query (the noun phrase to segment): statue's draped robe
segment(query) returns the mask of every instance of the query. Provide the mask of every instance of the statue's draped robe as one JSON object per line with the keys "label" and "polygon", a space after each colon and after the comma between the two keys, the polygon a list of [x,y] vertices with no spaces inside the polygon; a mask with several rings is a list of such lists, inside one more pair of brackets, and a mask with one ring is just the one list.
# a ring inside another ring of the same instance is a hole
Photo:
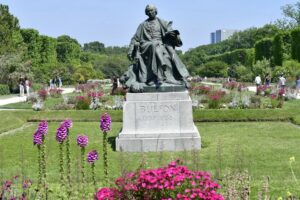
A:
{"label": "statue's draped robe", "polygon": [[174,47],[183,45],[178,35],[176,35],[176,39],[172,38],[170,42],[170,37],[166,37],[168,32],[173,31],[171,26],[173,22],[168,22],[158,18],[155,19],[151,21],[147,20],[140,24],[135,34],[131,40],[129,47],[129,54],[137,60],[138,69],[137,80],[138,82],[145,83],[157,80],[162,81],[166,80],[167,81],[182,80],[186,78],[189,74],[185,66],[180,59],[176,53]]}

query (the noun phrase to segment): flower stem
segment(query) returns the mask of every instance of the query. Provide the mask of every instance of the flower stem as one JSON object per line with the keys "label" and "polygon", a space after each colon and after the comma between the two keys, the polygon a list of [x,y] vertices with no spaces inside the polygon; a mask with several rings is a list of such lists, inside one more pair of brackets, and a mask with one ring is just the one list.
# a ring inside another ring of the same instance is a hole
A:
{"label": "flower stem", "polygon": [[93,162],[91,165],[92,175],[93,185],[95,189],[95,193],[97,190],[96,184],[95,173],[95,165]]}
{"label": "flower stem", "polygon": [[40,145],[36,146],[38,147],[38,171],[39,175],[38,182],[38,187],[39,189],[42,183],[42,175],[43,177],[42,172],[42,165],[41,161],[42,163],[41,159],[42,161],[41,156],[41,149]]}
{"label": "flower stem", "polygon": [[81,196],[82,194],[84,198],[85,196],[85,181],[86,183],[85,178],[85,147],[82,147],[81,150],[81,181],[82,185],[81,190]]}
{"label": "flower stem", "polygon": [[47,178],[46,171],[46,158],[45,151],[46,147],[45,142],[45,137],[43,134],[42,139],[43,141],[41,147],[41,166],[42,164],[41,168],[43,181],[44,191],[45,189],[45,196],[47,200],[48,194],[48,188],[46,178]]}
{"label": "flower stem", "polygon": [[108,183],[108,160],[107,153],[108,155],[107,148],[107,133],[105,130],[103,133],[103,154],[104,170],[104,179],[106,186]]}
{"label": "flower stem", "polygon": [[67,176],[67,191],[69,196],[71,193],[71,165],[70,150],[69,134],[69,129],[67,130],[68,132],[68,136],[66,140],[66,164],[67,170],[66,168]]}
{"label": "flower stem", "polygon": [[60,178],[62,189],[64,186],[64,166],[63,168],[64,162],[63,147],[63,142],[59,144],[59,150],[60,166]]}

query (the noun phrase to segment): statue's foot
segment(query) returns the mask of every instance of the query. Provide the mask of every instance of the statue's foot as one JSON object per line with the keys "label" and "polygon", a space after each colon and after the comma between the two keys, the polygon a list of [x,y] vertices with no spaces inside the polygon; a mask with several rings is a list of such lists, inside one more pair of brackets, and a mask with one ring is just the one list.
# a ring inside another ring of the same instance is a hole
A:
{"label": "statue's foot", "polygon": [[155,85],[155,82],[154,81],[150,81],[145,84],[149,86]]}
{"label": "statue's foot", "polygon": [[175,80],[166,80],[165,83],[167,83],[176,85],[180,85],[184,84],[180,81],[178,81],[174,79]]}

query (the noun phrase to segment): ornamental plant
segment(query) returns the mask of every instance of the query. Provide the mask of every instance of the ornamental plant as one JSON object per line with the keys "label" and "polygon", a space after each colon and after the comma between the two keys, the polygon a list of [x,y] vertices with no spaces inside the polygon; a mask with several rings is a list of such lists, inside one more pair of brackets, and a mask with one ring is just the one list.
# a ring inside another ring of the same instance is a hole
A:
{"label": "ornamental plant", "polygon": [[212,89],[212,87],[204,85],[202,85],[193,87],[192,88],[191,90],[197,94],[209,94]]}
{"label": "ornamental plant", "polygon": [[21,183],[20,176],[16,175],[17,176],[14,176],[10,179],[0,182],[0,199],[3,200],[14,200],[18,199],[19,200],[34,199],[35,194],[32,191],[31,193],[32,180],[28,179],[22,180],[22,182]]}
{"label": "ornamental plant", "polygon": [[84,135],[78,135],[77,138],[77,144],[81,149],[81,160],[80,158],[81,162],[81,182],[83,186],[81,188],[83,189],[81,190],[84,198],[85,195],[84,192],[85,191],[84,188],[86,180],[85,179],[85,148],[88,144],[88,136]]}
{"label": "ornamental plant", "polygon": [[226,94],[222,91],[215,91],[213,92],[208,95],[208,107],[212,109],[218,109],[220,106],[222,99],[222,97]]}
{"label": "ornamental plant", "polygon": [[64,142],[67,138],[68,136],[67,132],[67,128],[63,125],[65,124],[60,124],[60,125],[56,132],[56,139],[59,144],[59,151],[60,169],[60,176],[61,186],[63,189],[65,185],[64,174],[64,152],[63,150]]}
{"label": "ornamental plant", "polygon": [[103,134],[103,153],[104,171],[104,176],[105,182],[107,185],[108,181],[108,160],[107,139],[107,133],[110,129],[111,125],[111,118],[109,114],[107,113],[106,113],[102,115],[100,119],[100,129],[102,130]]}
{"label": "ornamental plant", "polygon": [[90,105],[91,99],[89,97],[83,96],[76,96],[75,101],[75,108],[78,110],[88,110]]}
{"label": "ornamental plant", "polygon": [[48,131],[48,122],[44,120],[40,122],[34,134],[33,135],[33,144],[37,146],[38,150],[38,169],[39,173],[38,184],[39,189],[42,185],[45,190],[44,193],[44,194],[46,198],[48,191],[47,193],[46,172],[46,167],[45,148],[45,135],[47,135]]}
{"label": "ornamental plant", "polygon": [[111,199],[150,199],[176,199],[180,200],[191,199],[199,199],[222,200],[225,198],[215,191],[221,187],[210,178],[210,174],[206,172],[189,170],[186,166],[179,166],[176,162],[172,162],[167,166],[162,168],[143,170],[133,173],[129,173],[122,177],[115,179],[116,188],[103,188],[99,189],[96,195],[98,200]]}
{"label": "ornamental plant", "polygon": [[225,88],[231,90],[233,90],[238,87],[238,83],[234,81],[227,81],[229,82],[225,82],[221,85]]}
{"label": "ornamental plant", "polygon": [[37,92],[39,97],[44,101],[47,99],[48,95],[48,91],[45,89],[40,89],[42,90],[38,90],[38,92]]}
{"label": "ornamental plant", "polygon": [[62,96],[62,94],[63,90],[58,88],[52,88],[54,89],[50,89],[49,92],[50,96],[54,98],[58,98]]}
{"label": "ornamental plant", "polygon": [[90,165],[91,163],[91,168],[92,176],[93,184],[96,192],[97,189],[96,186],[95,171],[95,161],[98,160],[98,152],[95,150],[91,151],[90,151],[87,156],[87,161]]}
{"label": "ornamental plant", "polygon": [[67,176],[68,190],[68,195],[72,194],[71,193],[71,165],[70,148],[69,134],[69,130],[73,125],[73,123],[71,119],[65,119],[60,125],[65,127],[67,131],[66,144],[66,172]]}

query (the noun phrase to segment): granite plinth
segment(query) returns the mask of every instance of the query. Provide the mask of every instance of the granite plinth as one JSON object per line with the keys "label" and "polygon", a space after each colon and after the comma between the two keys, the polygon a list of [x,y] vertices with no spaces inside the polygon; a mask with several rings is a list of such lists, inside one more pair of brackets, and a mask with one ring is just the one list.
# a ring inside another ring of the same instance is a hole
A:
{"label": "granite plinth", "polygon": [[116,147],[117,151],[134,152],[165,151],[178,151],[200,149],[201,147],[201,140],[200,135],[193,121],[192,110],[192,102],[187,91],[182,92],[147,93],[127,93],[126,101],[123,107],[123,127],[121,132],[116,140]]}
{"label": "granite plinth", "polygon": [[149,93],[166,92],[182,92],[186,90],[186,89],[185,85],[175,85],[164,83],[163,84],[159,86],[157,85],[147,86],[147,85],[143,87],[143,92],[145,93]]}

